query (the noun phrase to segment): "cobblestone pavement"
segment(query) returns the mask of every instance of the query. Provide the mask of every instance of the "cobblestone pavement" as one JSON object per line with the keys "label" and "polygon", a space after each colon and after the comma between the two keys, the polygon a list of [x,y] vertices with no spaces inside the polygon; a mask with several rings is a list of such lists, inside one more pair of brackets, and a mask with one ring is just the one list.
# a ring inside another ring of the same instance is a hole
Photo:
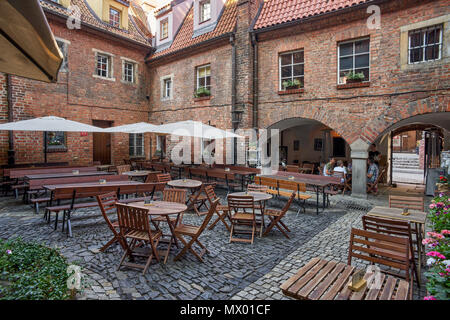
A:
{"label": "cobblestone pavement", "polygon": [[[122,254],[121,248],[115,244],[102,254],[98,249],[111,238],[111,232],[107,227],[98,209],[86,209],[76,212],[72,219],[73,238],[67,237],[58,227],[56,231],[42,219],[42,214],[36,215],[30,207],[10,197],[0,199],[0,238],[21,237],[26,240],[32,240],[40,242],[51,247],[57,247],[69,262],[74,262],[80,265],[85,276],[85,289],[78,295],[79,299],[264,299],[284,299],[278,287],[309,259],[317,255],[345,262],[347,256],[349,228],[353,225],[358,225],[361,215],[369,210],[371,202],[349,201],[350,197],[333,197],[331,206],[316,216],[313,206],[307,206],[307,212],[298,214],[295,204],[283,220],[291,230],[291,239],[286,239],[276,228],[265,238],[256,237],[253,245],[236,243],[228,244],[229,234],[223,225],[219,224],[211,231],[206,229],[200,239],[211,252],[204,257],[205,263],[200,263],[191,253],[187,253],[181,260],[174,262],[173,258],[179,249],[172,250],[167,264],[154,262],[144,276],[141,271],[123,267],[117,272],[117,266]],[[183,221],[190,224],[200,224],[203,219],[192,213],[185,213]],[[279,206],[276,200],[271,200],[269,206]]]}

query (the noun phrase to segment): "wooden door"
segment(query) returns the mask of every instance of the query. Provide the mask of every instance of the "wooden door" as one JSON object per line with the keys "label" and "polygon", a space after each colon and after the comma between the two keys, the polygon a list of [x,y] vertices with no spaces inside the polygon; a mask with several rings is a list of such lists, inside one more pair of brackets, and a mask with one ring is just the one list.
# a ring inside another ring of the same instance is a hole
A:
{"label": "wooden door", "polygon": [[[93,161],[100,161],[101,164],[111,164],[111,133],[106,133],[94,132],[93,135]],[[93,125],[98,127],[105,128],[112,126],[112,121],[93,120]]]}

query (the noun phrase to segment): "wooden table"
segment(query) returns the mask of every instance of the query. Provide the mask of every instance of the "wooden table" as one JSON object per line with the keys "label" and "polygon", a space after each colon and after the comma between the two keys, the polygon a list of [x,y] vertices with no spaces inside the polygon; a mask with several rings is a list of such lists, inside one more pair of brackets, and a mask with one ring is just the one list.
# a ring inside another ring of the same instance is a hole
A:
{"label": "wooden table", "polygon": [[109,168],[113,166],[114,165],[108,164],[110,165],[97,165],[96,167],[98,171],[108,170]]}
{"label": "wooden table", "polygon": [[382,273],[375,274],[366,272],[364,277],[367,281],[365,288],[357,292],[352,291],[347,288],[347,284],[351,281],[352,275],[358,271],[352,266],[334,261],[329,261],[317,257],[312,259],[295,274],[280,286],[283,294],[297,299],[308,300],[408,300],[409,283],[405,280],[396,278]]}
{"label": "wooden table", "polygon": [[418,273],[420,276],[422,262],[422,251],[421,247],[422,239],[422,235],[420,231],[425,227],[427,217],[427,213],[421,211],[408,209],[409,215],[406,216],[402,215],[403,209],[397,208],[393,208],[381,206],[375,206],[365,215],[388,219],[392,219],[396,220],[407,221],[411,224],[413,224],[419,232],[417,234],[418,260]]}
{"label": "wooden table", "polygon": [[65,172],[53,173],[33,174],[27,175],[23,178],[26,180],[44,179],[59,178],[75,177],[84,176],[93,176],[110,175],[115,173],[103,171],[81,171],[77,174],[72,173],[74,172]]}
{"label": "wooden table", "polygon": [[[178,248],[178,243],[175,235],[174,230],[179,221],[180,215],[183,212],[187,210],[187,206],[184,204],[174,202],[160,201],[152,201],[150,205],[145,205],[143,201],[139,202],[133,202],[128,204],[129,206],[148,210],[148,214],[151,216],[164,216],[166,219],[170,229],[171,235],[168,245],[164,260],[164,264],[166,263],[169,255],[172,244],[173,242]],[[177,216],[175,222],[172,224],[169,216],[176,214]]]}
{"label": "wooden table", "polygon": [[106,182],[102,184],[98,182],[91,182],[77,183],[63,184],[49,185],[45,185],[42,187],[50,191],[54,191],[56,189],[60,188],[81,187],[92,187],[111,186],[115,186],[132,185],[143,184],[141,183],[143,182],[127,180],[129,181],[106,181]]}
{"label": "wooden table", "polygon": [[225,168],[207,168],[208,173],[209,172],[213,171],[222,173],[226,173],[236,175],[241,176],[241,186],[242,190],[245,190],[245,176],[253,176],[257,174],[256,172],[243,170],[238,170],[230,168],[228,169],[230,170],[225,170]]}
{"label": "wooden table", "polygon": [[305,174],[289,172],[279,172],[275,175],[259,175],[262,177],[266,177],[274,179],[292,181],[300,183],[304,183],[313,187],[313,188],[316,193],[316,213],[319,214],[319,195],[321,190],[323,199],[322,208],[324,211],[325,207],[325,188],[332,185],[341,185],[341,179],[337,177],[324,176],[311,174]]}
{"label": "wooden table", "polygon": [[251,191],[253,192],[237,192],[229,194],[229,195],[236,196],[253,196],[253,201],[256,202],[260,202],[261,220],[260,237],[262,237],[263,227],[265,228],[264,214],[266,201],[272,198],[272,195],[264,192],[255,192]]}
{"label": "wooden table", "polygon": [[141,181],[144,180],[145,182],[145,178],[151,173],[154,173],[154,171],[144,170],[131,170],[133,171],[128,171],[121,173],[124,175],[128,175],[131,179],[136,178],[137,178]]}
{"label": "wooden table", "polygon": [[168,185],[173,187],[180,188],[192,189],[196,189],[202,185],[202,182],[197,180],[189,179],[180,179],[176,180],[172,180],[167,182]]}

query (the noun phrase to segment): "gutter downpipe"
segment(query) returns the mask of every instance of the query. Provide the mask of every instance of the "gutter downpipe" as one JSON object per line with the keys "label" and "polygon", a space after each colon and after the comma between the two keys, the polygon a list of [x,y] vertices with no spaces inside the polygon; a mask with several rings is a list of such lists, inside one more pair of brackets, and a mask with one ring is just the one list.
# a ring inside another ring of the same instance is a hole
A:
{"label": "gutter downpipe", "polygon": [[[7,95],[8,117],[8,122],[12,122],[13,120],[13,112],[12,91],[12,79],[10,74],[7,74]],[[8,134],[8,165],[14,165],[15,163],[14,139],[13,132],[14,131],[9,131]]]}
{"label": "gutter downpipe", "polygon": [[[231,99],[232,108],[231,112],[233,129],[237,131],[239,124],[236,113],[236,51],[235,38],[234,34],[230,34],[230,41],[232,48],[232,66],[231,89],[232,89],[231,96],[232,94]],[[237,138],[233,138],[233,163],[237,165]]]}
{"label": "gutter downpipe", "polygon": [[252,122],[254,130],[258,130],[258,46],[257,37],[255,33],[251,33],[251,42],[253,49],[253,111],[253,117]]}

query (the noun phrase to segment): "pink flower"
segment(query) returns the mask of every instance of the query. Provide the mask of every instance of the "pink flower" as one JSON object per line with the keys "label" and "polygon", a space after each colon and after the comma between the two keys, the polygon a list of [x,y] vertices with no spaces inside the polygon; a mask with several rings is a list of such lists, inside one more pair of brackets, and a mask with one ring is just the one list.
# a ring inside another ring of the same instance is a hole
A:
{"label": "pink flower", "polygon": [[447,235],[445,234],[450,235],[450,230],[443,230],[442,229],[441,234],[445,235]]}
{"label": "pink flower", "polygon": [[436,300],[436,298],[435,297],[430,295],[431,296],[426,296],[425,295],[424,300]]}
{"label": "pink flower", "polygon": [[430,210],[431,209],[435,208],[436,205],[433,203],[429,205]]}
{"label": "pink flower", "polygon": [[429,256],[438,257],[436,258],[443,259],[444,261],[445,257],[445,256],[440,253],[436,251],[431,251],[429,252],[425,255]]}

